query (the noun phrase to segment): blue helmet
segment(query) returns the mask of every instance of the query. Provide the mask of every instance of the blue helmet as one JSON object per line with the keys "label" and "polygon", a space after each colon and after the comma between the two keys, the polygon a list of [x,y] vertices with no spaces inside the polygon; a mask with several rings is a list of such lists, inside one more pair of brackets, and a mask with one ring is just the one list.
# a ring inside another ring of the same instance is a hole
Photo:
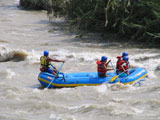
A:
{"label": "blue helmet", "polygon": [[101,61],[106,61],[108,58],[106,56],[102,56],[101,59]]}
{"label": "blue helmet", "polygon": [[44,56],[48,56],[49,55],[49,51],[44,51]]}
{"label": "blue helmet", "polygon": [[123,60],[128,61],[129,60],[128,56],[124,56],[123,59]]}
{"label": "blue helmet", "polygon": [[127,56],[128,56],[128,53],[127,52],[123,52],[122,55],[122,57]]}

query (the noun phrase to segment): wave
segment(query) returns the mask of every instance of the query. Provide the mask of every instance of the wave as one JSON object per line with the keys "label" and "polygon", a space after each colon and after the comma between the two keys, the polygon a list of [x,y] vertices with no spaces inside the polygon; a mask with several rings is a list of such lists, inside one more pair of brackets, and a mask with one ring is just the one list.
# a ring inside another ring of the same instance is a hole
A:
{"label": "wave", "polygon": [[24,50],[10,50],[3,46],[2,46],[0,50],[1,51],[0,54],[0,62],[14,61],[15,62],[24,61],[25,59],[29,54]]}
{"label": "wave", "polygon": [[160,55],[158,53],[154,54],[144,53],[146,54],[141,54],[141,57],[140,55],[136,56],[139,57],[135,59],[136,62],[140,62],[145,61],[152,59],[160,59]]}
{"label": "wave", "polygon": [[2,71],[0,73],[1,79],[0,78],[0,82],[2,80],[3,82],[5,78],[6,80],[6,78],[9,79],[11,79],[16,75],[15,72],[14,72],[9,69],[8,70]]}
{"label": "wave", "polygon": [[2,54],[0,54],[0,62],[14,61],[15,62],[24,61],[25,59],[28,55],[25,51],[10,51],[10,52]]}
{"label": "wave", "polygon": [[5,40],[1,40],[0,38],[0,43],[9,43],[9,42]]}

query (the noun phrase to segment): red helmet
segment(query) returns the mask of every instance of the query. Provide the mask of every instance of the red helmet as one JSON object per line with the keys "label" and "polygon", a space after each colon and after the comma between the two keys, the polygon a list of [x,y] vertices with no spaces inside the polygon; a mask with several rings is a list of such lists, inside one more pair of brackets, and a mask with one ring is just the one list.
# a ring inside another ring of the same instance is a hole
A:
{"label": "red helmet", "polygon": [[122,58],[122,56],[117,56],[118,59]]}

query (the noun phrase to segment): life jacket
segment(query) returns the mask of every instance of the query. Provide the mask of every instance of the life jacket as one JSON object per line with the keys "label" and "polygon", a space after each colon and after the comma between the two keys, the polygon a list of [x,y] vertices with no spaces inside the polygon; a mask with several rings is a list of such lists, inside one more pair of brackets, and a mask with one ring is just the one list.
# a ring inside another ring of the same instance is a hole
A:
{"label": "life jacket", "polygon": [[122,60],[118,60],[116,64],[116,69],[119,69],[120,65],[120,64]]}
{"label": "life jacket", "polygon": [[116,65],[116,69],[119,69],[120,64],[122,60],[121,61],[122,56],[117,56],[117,60],[118,58]]}
{"label": "life jacket", "polygon": [[48,64],[47,59],[47,57],[45,56],[41,56],[40,60],[42,68],[46,68],[50,67],[50,61]]}
{"label": "life jacket", "polygon": [[[102,73],[106,73],[107,71],[104,66],[105,65],[108,65],[103,62],[99,61],[97,61],[97,66],[98,64],[97,69],[97,71]],[[107,67],[108,66],[106,66],[106,67]]]}
{"label": "life jacket", "polygon": [[126,63],[125,70],[129,69],[129,62],[126,61]]}
{"label": "life jacket", "polygon": [[127,64],[124,66],[123,66],[126,71],[129,67],[129,62],[123,60],[121,61],[120,61],[118,70],[121,72],[125,72],[124,71],[122,67],[123,64]]}

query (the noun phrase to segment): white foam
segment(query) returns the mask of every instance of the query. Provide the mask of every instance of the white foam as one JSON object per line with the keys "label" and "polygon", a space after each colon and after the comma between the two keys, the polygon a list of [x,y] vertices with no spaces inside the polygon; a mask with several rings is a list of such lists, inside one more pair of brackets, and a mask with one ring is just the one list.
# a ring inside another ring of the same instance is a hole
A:
{"label": "white foam", "polygon": [[74,61],[89,62],[96,62],[94,61],[98,59],[98,57],[97,57],[99,53],[97,52],[82,52],[78,53],[80,52],[77,53],[72,51],[70,51],[64,49],[60,49],[62,50],[55,51],[50,53],[50,55],[56,58],[57,59],[67,59],[69,61]]}
{"label": "white foam", "polygon": [[125,90],[125,91],[129,89],[131,86],[132,85],[125,85],[121,83],[114,83],[116,84],[112,84],[108,87],[113,91],[116,91]]}
{"label": "white foam", "polygon": [[131,116],[139,114],[142,114],[143,112],[143,110],[136,108],[126,105],[125,107],[121,107],[119,104],[115,104],[117,105],[115,106],[113,111],[111,113],[112,115],[123,116]]}
{"label": "white foam", "polygon": [[136,62],[135,59],[140,59],[142,57],[153,57],[158,55],[156,53],[152,54],[150,54],[144,53],[146,54],[141,54],[137,55],[132,58],[133,60],[130,61],[131,65],[141,67],[147,68],[145,69],[148,70],[149,76],[153,78],[156,78],[156,74],[155,76],[154,72],[158,65],[160,65],[160,59],[155,59],[151,58],[141,62],[142,61]]}
{"label": "white foam", "polygon": [[33,89],[33,92],[36,93],[40,93],[41,91],[40,90],[36,88],[37,89]]}
{"label": "white foam", "polygon": [[84,104],[79,106],[66,107],[70,110],[77,110],[83,108],[87,108],[91,106],[91,104]]}
{"label": "white foam", "polygon": [[13,98],[17,99],[18,95],[17,93],[11,90],[7,90],[6,97],[9,99],[13,99]]}
{"label": "white foam", "polygon": [[11,78],[15,77],[16,73],[15,75],[15,72],[12,72],[9,68],[7,71],[7,78],[9,79],[13,79]]}
{"label": "white foam", "polygon": [[27,53],[30,55],[28,55],[26,59],[27,59],[29,63],[40,63],[40,57],[41,57],[40,53],[36,51],[33,49],[32,50],[32,51]]}
{"label": "white foam", "polygon": [[96,86],[96,89],[98,92],[107,94],[107,86],[104,84],[103,84],[99,86]]}
{"label": "white foam", "polygon": [[127,101],[126,99],[122,98],[115,97],[117,98],[113,98],[113,100],[114,102],[123,103]]}
{"label": "white foam", "polygon": [[[30,34],[21,33],[13,31],[12,30],[11,34],[17,36],[30,37],[37,37],[37,36]],[[12,15],[15,16],[15,14]]]}
{"label": "white foam", "polygon": [[1,77],[3,76],[5,77],[2,79],[8,78],[6,79],[11,79],[11,80],[16,76],[15,72],[14,72],[9,69],[5,70],[0,72]]}
{"label": "white foam", "polygon": [[49,118],[52,119],[58,120],[57,117],[58,119],[57,115],[53,114],[50,114]]}
{"label": "white foam", "polygon": [[78,120],[72,115],[65,115],[64,113],[62,114],[56,114],[56,115],[54,114],[50,114],[49,119],[60,120]]}

